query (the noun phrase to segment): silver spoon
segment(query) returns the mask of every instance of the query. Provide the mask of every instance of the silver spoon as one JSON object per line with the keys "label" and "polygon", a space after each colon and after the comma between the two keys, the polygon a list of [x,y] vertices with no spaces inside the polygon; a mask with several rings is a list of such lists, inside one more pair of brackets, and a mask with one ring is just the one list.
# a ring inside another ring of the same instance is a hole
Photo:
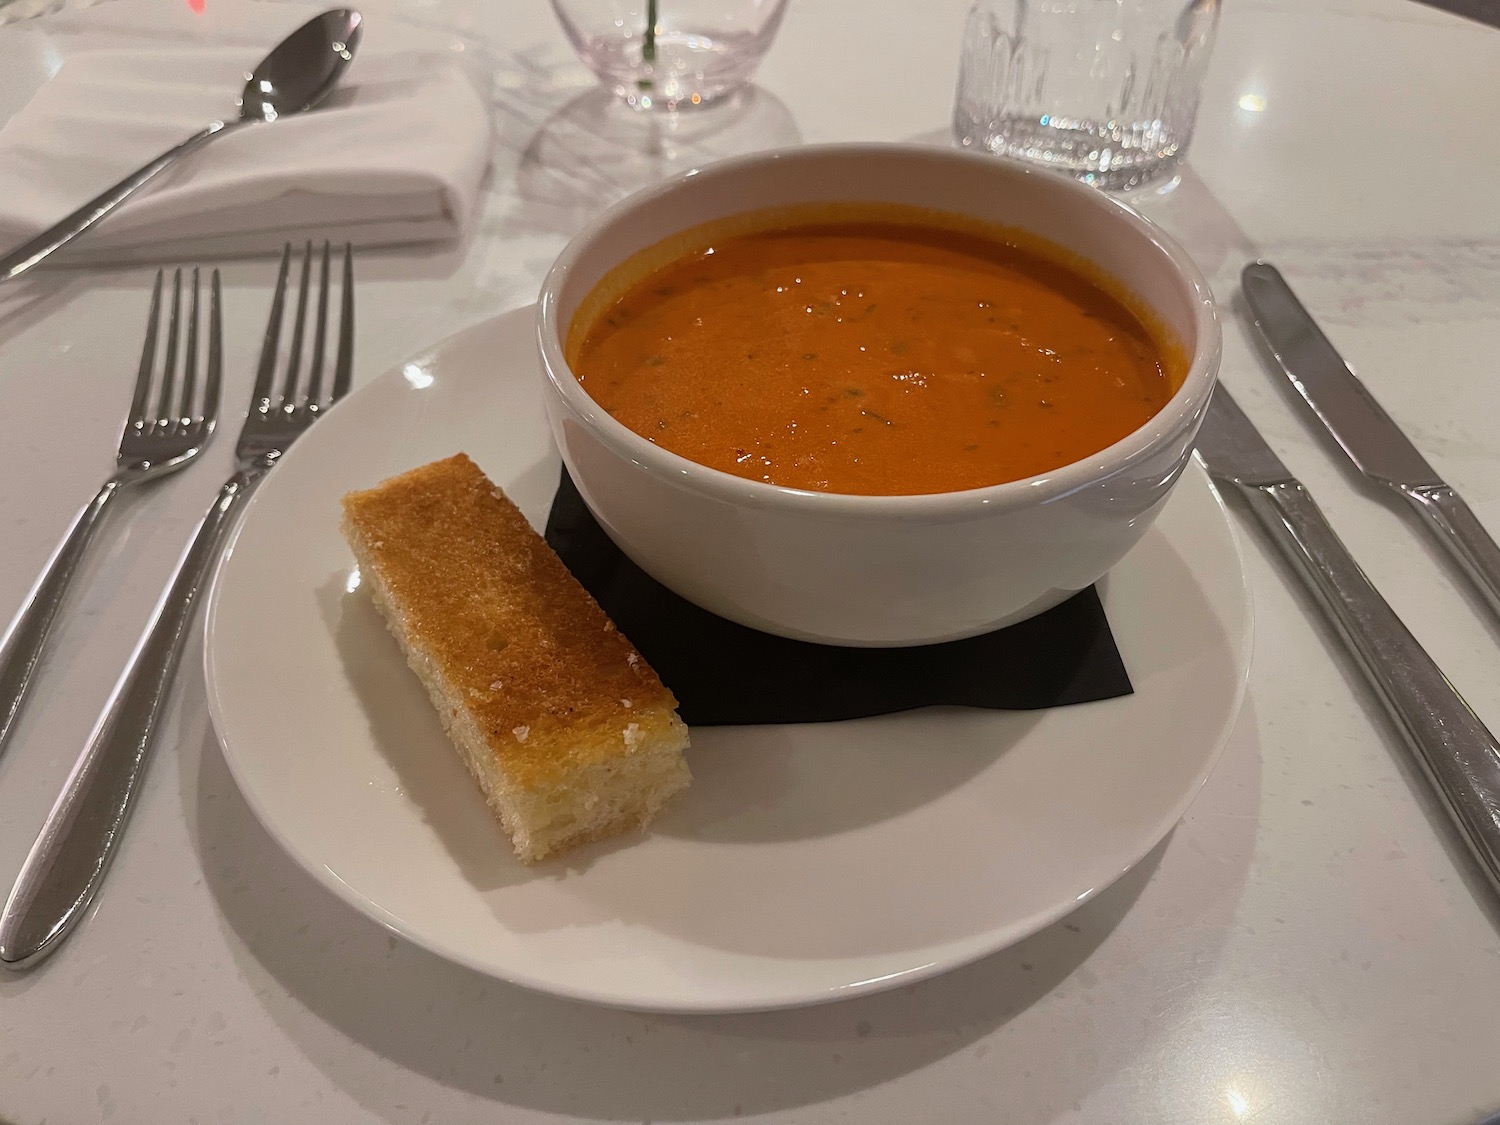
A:
{"label": "silver spoon", "polygon": [[360,13],[349,9],[333,9],[316,16],[285,38],[261,62],[247,80],[240,101],[240,113],[237,119],[216,121],[100,194],[46,231],[0,258],[0,283],[20,275],[85,231],[175,161],[214,138],[251,124],[272,121],[316,107],[332,92],[352,59],[362,33]]}

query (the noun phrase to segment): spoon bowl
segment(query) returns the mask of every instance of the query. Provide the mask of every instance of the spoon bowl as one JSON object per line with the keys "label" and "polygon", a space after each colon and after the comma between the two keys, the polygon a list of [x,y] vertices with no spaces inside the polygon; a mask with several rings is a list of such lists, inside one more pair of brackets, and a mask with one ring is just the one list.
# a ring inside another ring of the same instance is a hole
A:
{"label": "spoon bowl", "polygon": [[338,84],[353,57],[362,36],[362,18],[358,12],[348,9],[333,9],[320,14],[297,29],[268,54],[249,76],[240,100],[240,120],[245,121],[269,121],[311,109],[322,103]]}

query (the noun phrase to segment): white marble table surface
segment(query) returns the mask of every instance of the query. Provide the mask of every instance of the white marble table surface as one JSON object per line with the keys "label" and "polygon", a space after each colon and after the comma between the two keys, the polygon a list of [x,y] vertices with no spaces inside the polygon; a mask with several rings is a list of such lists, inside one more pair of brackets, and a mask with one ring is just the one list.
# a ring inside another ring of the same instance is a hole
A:
{"label": "white marble table surface", "polygon": [[[198,640],[188,651],[163,742],[116,865],[92,916],[59,954],[32,974],[0,978],[0,1120],[11,1122],[533,1122],[596,1121],[1317,1123],[1458,1125],[1500,1109],[1500,906],[1478,880],[1369,695],[1284,569],[1238,519],[1254,590],[1257,641],[1248,699],[1223,760],[1180,826],[1139,868],[1066,921],[976,965],[904,990],[814,1009],[732,1017],[653,1017],[566,1003],[487,979],[394,938],[314,884],[262,830],[231,781],[206,715]],[[1500,31],[1400,0],[1229,0],[1188,170],[1179,190],[1142,206],[1186,242],[1227,308],[1224,380],[1315,494],[1365,568],[1491,728],[1500,729],[1500,631],[1400,512],[1351,478],[1258,363],[1234,309],[1238,268],[1256,254],[1274,259],[1384,404],[1494,531],[1500,532],[1500,208],[1493,123],[1500,106]],[[370,0],[371,19],[388,12],[459,36],[492,77],[499,150],[477,235],[463,252],[368,256],[361,263],[358,379],[365,381],[446,334],[531,301],[544,268],[585,217],[648,178],[714,154],[783,142],[944,137],[965,0],[873,4],[866,0],[794,0],[748,113],[729,127],[686,124],[646,158],[616,135],[586,136],[587,83],[541,0]],[[72,514],[107,472],[135,349],[150,275],[142,270],[40,277],[0,296],[0,617],[12,614]],[[112,526],[0,774],[0,882],[9,885],[181,546],[231,460],[229,440]],[[230,370],[247,378],[272,272],[263,262],[228,266]],[[0,28],[0,118],[15,111],[20,42],[28,24]],[[65,446],[48,438],[64,411],[83,419]]]}

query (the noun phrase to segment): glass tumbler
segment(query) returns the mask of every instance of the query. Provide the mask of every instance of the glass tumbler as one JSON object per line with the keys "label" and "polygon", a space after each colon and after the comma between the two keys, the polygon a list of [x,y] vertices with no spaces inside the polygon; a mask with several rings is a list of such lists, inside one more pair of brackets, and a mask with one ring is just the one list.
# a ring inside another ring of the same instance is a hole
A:
{"label": "glass tumbler", "polygon": [[575,51],[599,79],[630,105],[644,109],[675,109],[706,104],[747,84],[773,39],[781,21],[787,0],[551,0],[554,10]]}
{"label": "glass tumbler", "polygon": [[1188,147],[1219,14],[1220,0],[975,0],[965,27],[954,113],[954,130],[958,143],[1060,170],[1107,190],[1131,190],[1173,173]]}

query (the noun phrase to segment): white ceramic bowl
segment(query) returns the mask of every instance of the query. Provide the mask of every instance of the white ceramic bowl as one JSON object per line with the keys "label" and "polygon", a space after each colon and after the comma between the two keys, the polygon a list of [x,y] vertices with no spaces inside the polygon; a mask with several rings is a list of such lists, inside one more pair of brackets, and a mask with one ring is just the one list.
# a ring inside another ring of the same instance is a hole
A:
{"label": "white ceramic bowl", "polygon": [[[643,570],[690,601],[729,619],[772,633],[820,642],[860,646],[913,645],[974,635],[1035,615],[1098,580],[1131,548],[1166,501],[1185,465],[1217,376],[1222,339],[1208,286],[1188,256],[1156,226],[1091,186],[984,154],[900,145],[837,145],[789,149],[726,160],[638,193],[606,212],[571,241],[546,277],[540,296],[538,328],[547,413],[564,462],[604,530]],[[1184,382],[1165,407],[1141,428],[1097,454],[1040,476],[983,488],[931,495],[867,496],[819,493],[773,486],[710,469],[654,445],[616,421],[590,398],[566,365],[564,345],[571,317],[594,285],[623,259],[682,230],[745,211],[802,203],[840,200],[916,205],[1023,229],[1091,262],[1154,312],[1191,359]]]}

